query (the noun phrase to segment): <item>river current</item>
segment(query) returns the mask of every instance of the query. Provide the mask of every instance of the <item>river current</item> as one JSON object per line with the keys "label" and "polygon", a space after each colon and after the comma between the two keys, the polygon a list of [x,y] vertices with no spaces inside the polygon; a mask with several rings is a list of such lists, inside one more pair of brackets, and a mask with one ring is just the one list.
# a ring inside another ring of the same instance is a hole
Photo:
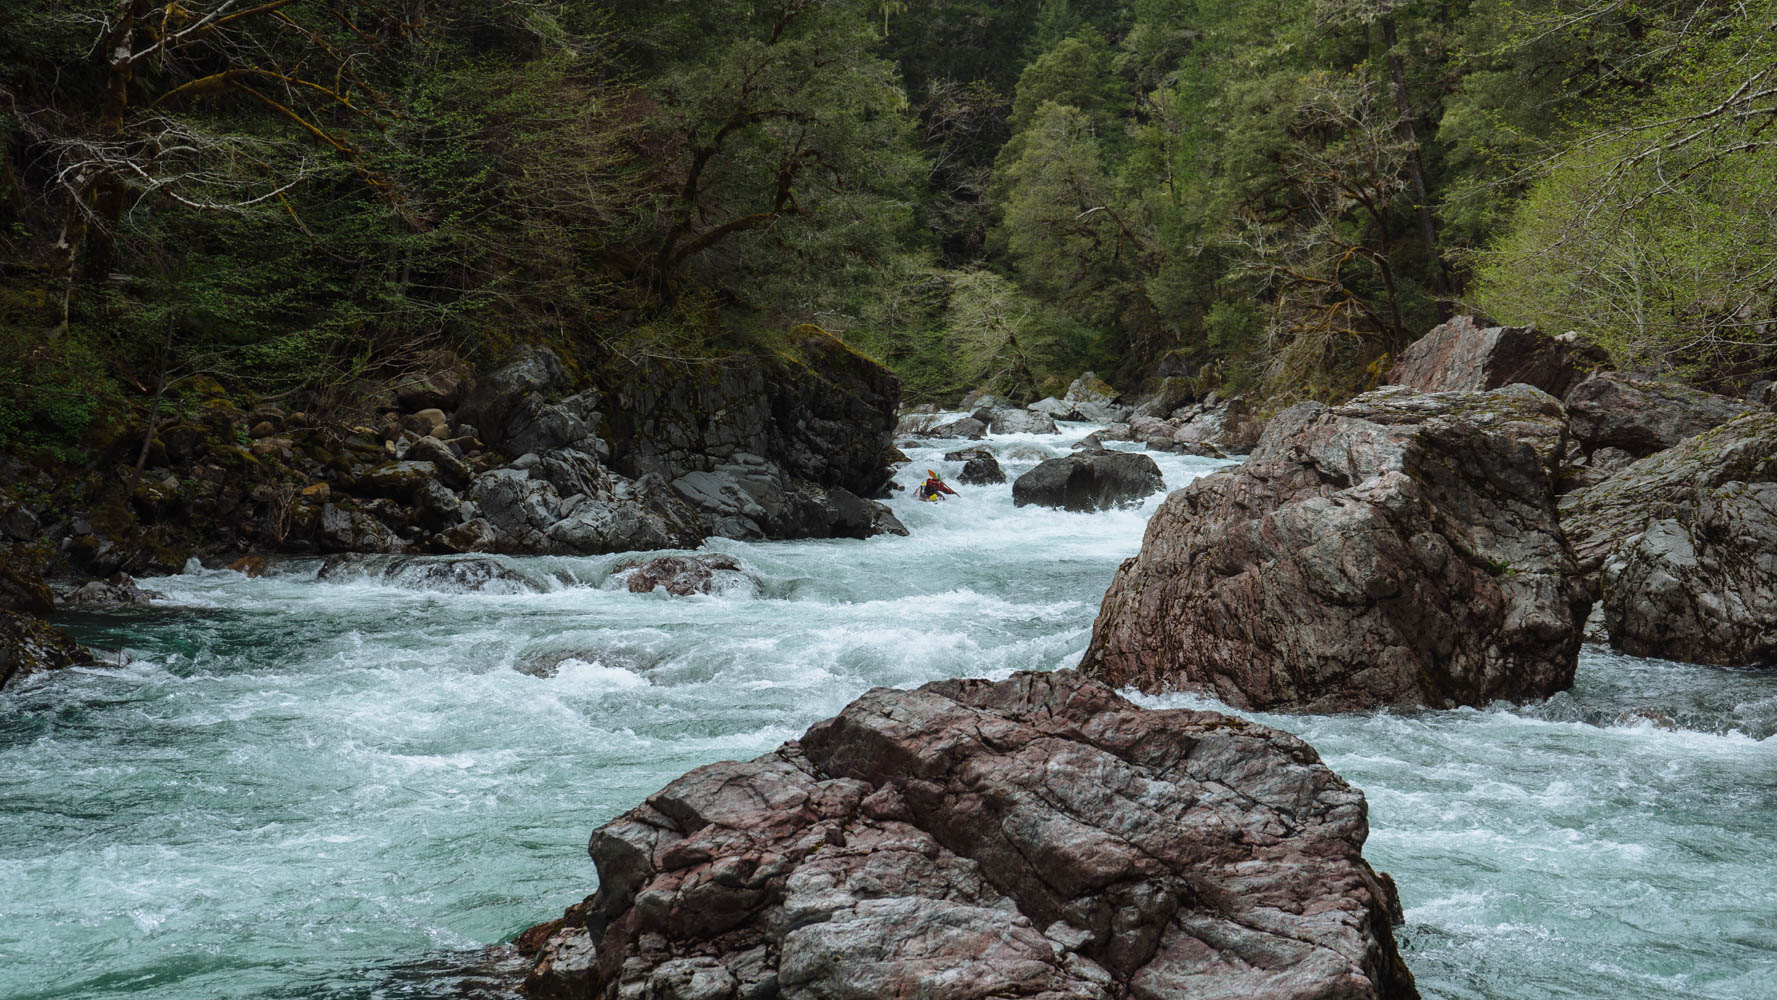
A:
{"label": "river current", "polygon": [[[0,998],[381,998],[480,995],[479,955],[590,892],[597,879],[584,847],[591,830],[693,766],[765,753],[874,686],[1072,666],[1085,648],[1100,599],[1118,562],[1136,552],[1158,495],[1140,509],[1084,515],[1014,506],[1004,486],[968,488],[944,504],[892,501],[911,537],[756,544],[712,540],[751,571],[710,598],[628,594],[612,572],[632,557],[500,559],[523,580],[475,592],[376,560],[317,579],[318,560],[282,562],[261,579],[208,569],[144,582],[165,596],[149,608],[63,619],[84,642],[128,650],[128,663],[34,677],[0,694]],[[1642,660],[1587,646],[1574,689],[1542,704],[1434,713],[1252,717],[1303,736],[1369,799],[1372,833],[1365,856],[1397,878],[1407,910],[1402,949],[1427,998],[1777,998],[1777,672],[1732,671]],[[1090,428],[1059,435],[996,437],[987,443],[1014,477]],[[1170,489],[1226,463],[1157,454]],[[911,487],[926,469],[959,470],[940,456],[959,442],[932,442],[900,476]],[[1203,698],[1139,698],[1148,705],[1219,707]]]}

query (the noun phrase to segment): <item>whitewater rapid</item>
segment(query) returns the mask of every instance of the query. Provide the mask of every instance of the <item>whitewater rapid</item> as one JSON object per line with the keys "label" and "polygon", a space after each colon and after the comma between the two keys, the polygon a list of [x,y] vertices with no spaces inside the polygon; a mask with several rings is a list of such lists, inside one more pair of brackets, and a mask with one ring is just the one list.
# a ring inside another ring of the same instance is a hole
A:
{"label": "whitewater rapid", "polygon": [[[591,830],[693,766],[765,753],[874,686],[1065,667],[1077,662],[1114,567],[1136,551],[1158,495],[1138,509],[1086,515],[1012,506],[1009,485],[969,488],[943,505],[892,500],[911,537],[754,544],[712,540],[752,574],[708,598],[629,594],[611,574],[635,556],[499,559],[519,580],[475,593],[373,560],[317,578],[320,560],[283,562],[262,579],[210,569],[144,582],[165,596],[149,608],[65,620],[85,642],[127,650],[128,663],[35,677],[0,695],[0,997],[351,998],[473,995],[484,950],[586,895],[596,882],[584,845]],[[1777,675],[1635,660],[1588,646],[1575,690],[1542,705],[1403,715],[1256,717],[1303,736],[1369,797],[1373,833],[1365,855],[1398,879],[1407,909],[1403,951],[1427,998],[1693,997],[1764,1000],[1777,995],[1777,739]],[[1076,424],[1061,435],[995,437],[986,442],[1013,477],[1090,430]],[[941,459],[962,442],[931,442],[899,476],[909,488],[931,467],[953,479],[961,464]],[[1226,463],[1156,454],[1170,489]],[[1211,705],[1172,696],[1144,703]]]}

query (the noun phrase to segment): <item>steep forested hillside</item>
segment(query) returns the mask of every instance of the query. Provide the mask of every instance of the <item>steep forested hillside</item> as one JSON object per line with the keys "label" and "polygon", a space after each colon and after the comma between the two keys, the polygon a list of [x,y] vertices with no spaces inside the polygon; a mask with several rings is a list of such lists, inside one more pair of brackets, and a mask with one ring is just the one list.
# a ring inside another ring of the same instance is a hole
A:
{"label": "steep forested hillside", "polygon": [[18,0],[0,38],[0,445],[79,449],[94,420],[140,420],[162,384],[204,375],[253,391],[347,400],[365,384],[538,337],[570,349],[585,366],[638,355],[688,359],[767,347],[795,322],[822,324],[899,370],[910,394],[936,397],[983,384],[1028,394],[1092,366],[1130,384],[1165,369],[1272,399],[1343,395],[1373,379],[1384,357],[1459,308],[1586,334],[1628,363],[1722,383],[1768,371],[1777,266],[1777,4],[1681,0],[1478,0],[1444,3],[1344,0],[497,0]]}

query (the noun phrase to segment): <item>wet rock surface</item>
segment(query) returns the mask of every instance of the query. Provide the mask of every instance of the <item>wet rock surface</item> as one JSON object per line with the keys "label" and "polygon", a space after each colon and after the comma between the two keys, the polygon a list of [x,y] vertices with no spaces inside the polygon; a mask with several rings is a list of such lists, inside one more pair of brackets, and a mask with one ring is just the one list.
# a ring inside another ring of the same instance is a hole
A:
{"label": "wet rock surface", "polygon": [[711,594],[724,587],[741,583],[754,584],[737,558],[721,553],[664,556],[639,564],[626,564],[617,568],[614,574],[623,577],[625,588],[632,593],[649,593],[660,588],[670,595],[682,597],[697,594]]}
{"label": "wet rock surface", "polygon": [[34,616],[0,608],[0,688],[31,674],[94,662],[91,653],[76,643],[66,634]]}
{"label": "wet rock surface", "polygon": [[1699,491],[1673,511],[1674,516],[1653,520],[1642,532],[1628,539],[1604,564],[1602,576],[1604,618],[1611,645],[1634,655],[1729,666],[1777,664],[1777,483],[1732,483]]}
{"label": "wet rock surface", "polygon": [[946,455],[946,460],[954,461],[959,460],[964,463],[958,478],[960,482],[966,485],[994,485],[1006,482],[1006,476],[994,455],[985,449],[974,449],[961,452],[954,452]]}
{"label": "wet rock surface", "polygon": [[1134,504],[1165,488],[1157,465],[1147,456],[1139,453],[1104,451],[1101,444],[1097,450],[1085,449],[1074,455],[1044,461],[1013,482],[1013,500],[1019,506],[1034,504],[1084,512]]}
{"label": "wet rock surface", "polygon": [[1536,390],[1520,386],[1494,392],[1422,394],[1401,387],[1367,394],[1336,410],[1304,402],[1276,416],[1245,466],[1201,479],[1170,496],[1150,522],[1140,554],[1120,567],[1104,601],[1082,669],[1117,686],[1204,691],[1237,706],[1314,711],[1360,710],[1386,705],[1446,707],[1540,697],[1571,686],[1589,602],[1558,524],[1547,463],[1561,432],[1558,403]]}
{"label": "wet rock surface", "polygon": [[1363,797],[1320,763],[1312,748],[1292,736],[1214,713],[1140,710],[1104,686],[1069,672],[1017,675],[1003,682],[943,681],[910,692],[876,688],[802,738],[752,762],[715,764],[692,771],[592,835],[601,889],[562,917],[521,935],[519,947],[535,961],[523,991],[535,1000],[596,997],[763,998],[1081,998],[1161,997],[1406,998],[1418,996],[1391,936],[1392,889],[1361,858],[1367,830]]}

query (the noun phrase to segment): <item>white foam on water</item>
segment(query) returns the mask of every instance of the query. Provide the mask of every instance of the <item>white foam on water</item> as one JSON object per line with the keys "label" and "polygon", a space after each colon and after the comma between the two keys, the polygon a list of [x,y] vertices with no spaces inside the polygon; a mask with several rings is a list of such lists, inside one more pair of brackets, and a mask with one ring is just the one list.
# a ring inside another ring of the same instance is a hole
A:
{"label": "white foam on water", "polygon": [[[765,754],[872,687],[1076,664],[1115,566],[1136,551],[1161,493],[1133,508],[1085,515],[1012,504],[1010,482],[929,505],[904,492],[889,502],[912,536],[754,544],[714,539],[702,549],[736,556],[761,583],[688,599],[627,593],[612,571],[643,556],[503,558],[529,588],[507,593],[406,583],[364,573],[317,581],[320,559],[274,563],[263,577],[199,568],[148,584],[167,596],[148,609],[93,616],[77,626],[88,641],[129,646],[134,662],[29,678],[0,699],[0,995],[37,994],[53,983],[80,997],[375,997],[378,975],[429,953],[493,944],[585,897],[597,880],[584,848],[589,832],[695,766]],[[1777,850],[1777,677],[1643,661],[1588,647],[1575,691],[1540,705],[1323,717],[1247,713],[1306,739],[1370,800],[1369,860],[1398,879],[1407,909],[1405,954],[1426,996],[1487,998],[1705,996],[1767,1000],[1777,901],[1767,865]],[[1013,477],[1092,430],[1081,424],[1059,433],[917,444],[898,480],[910,488],[932,467],[957,484],[946,451],[986,446]],[[1228,463],[1155,454],[1170,489]],[[1145,706],[1227,710],[1211,698],[1131,695]]]}

